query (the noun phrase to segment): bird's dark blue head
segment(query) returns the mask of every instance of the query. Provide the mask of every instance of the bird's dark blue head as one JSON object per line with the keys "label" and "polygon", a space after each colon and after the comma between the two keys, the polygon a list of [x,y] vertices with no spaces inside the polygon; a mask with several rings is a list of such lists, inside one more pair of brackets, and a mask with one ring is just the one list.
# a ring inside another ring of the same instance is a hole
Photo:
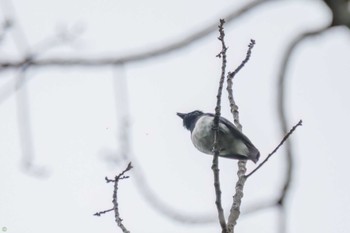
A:
{"label": "bird's dark blue head", "polygon": [[183,124],[185,128],[191,131],[192,131],[198,118],[204,114],[202,111],[197,110],[189,113],[177,113],[178,116],[183,119]]}

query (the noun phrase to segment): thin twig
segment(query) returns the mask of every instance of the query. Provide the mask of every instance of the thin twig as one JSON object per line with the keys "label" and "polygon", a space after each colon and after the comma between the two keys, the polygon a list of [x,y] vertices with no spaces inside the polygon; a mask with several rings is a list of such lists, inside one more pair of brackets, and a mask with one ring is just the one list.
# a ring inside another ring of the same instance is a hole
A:
{"label": "thin twig", "polygon": [[217,101],[215,110],[214,125],[213,127],[214,131],[214,138],[213,149],[214,153],[212,167],[213,172],[214,176],[214,183],[216,199],[215,203],[217,208],[220,225],[223,233],[227,233],[227,227],[221,201],[221,190],[220,185],[219,168],[219,164],[218,155],[219,157],[218,139],[219,121],[221,113],[221,98],[224,80],[225,80],[226,68],[226,62],[227,64],[226,55],[227,48],[224,39],[225,35],[223,26],[225,22],[225,19],[220,19],[219,30],[220,36],[217,38],[221,41],[222,49],[218,56],[220,58],[222,58],[221,76],[220,78],[218,91],[217,96]]}
{"label": "thin twig", "polygon": [[246,174],[246,178],[250,177],[253,174],[263,166],[269,159],[272,155],[276,153],[276,152],[283,144],[295,130],[297,127],[302,125],[302,120],[300,120],[297,124],[293,126],[291,130],[286,134],[282,140],[274,150],[267,156],[265,160],[261,163],[251,172],[247,175]]}
{"label": "thin twig", "polygon": [[101,216],[103,214],[110,212],[114,210],[114,208],[112,208],[110,209],[98,212],[95,213],[94,216]]}
{"label": "thin twig", "polygon": [[[246,180],[245,176],[246,170],[246,165],[247,161],[242,160],[238,162],[238,170],[237,174],[238,176],[238,180],[235,187],[235,193],[233,197],[233,202],[230,211],[230,215],[229,215],[227,224],[229,233],[234,232],[234,228],[240,215],[240,209],[241,203],[244,193],[243,194],[244,185]],[[238,106],[235,101],[233,95],[233,85],[232,81],[235,76],[244,66],[249,60],[251,55],[251,52],[255,44],[255,40],[251,39],[246,55],[245,59],[241,63],[233,72],[229,72],[227,76],[227,89],[231,112],[233,114],[234,122],[238,129],[242,132],[242,125],[240,124]]]}
{"label": "thin twig", "polygon": [[235,76],[244,66],[249,60],[251,55],[251,52],[255,44],[255,40],[251,39],[250,43],[248,46],[248,48],[245,59],[241,62],[241,63],[233,72],[229,72],[227,76],[227,88],[229,101],[230,105],[231,113],[233,114],[234,122],[237,128],[241,131],[242,131],[242,125],[240,124],[239,117],[238,107],[235,102],[233,96],[233,83],[232,81]]}
{"label": "thin twig", "polygon": [[120,216],[118,204],[117,195],[118,188],[118,184],[121,179],[125,179],[129,177],[124,175],[125,173],[133,168],[131,162],[129,162],[126,168],[118,175],[113,179],[108,179],[110,178],[105,177],[105,179],[107,183],[114,182],[113,201],[112,199],[113,206],[114,207],[108,210],[98,212],[93,215],[95,216],[99,216],[106,213],[114,210],[115,214],[115,220],[117,224],[121,229],[123,232],[124,233],[130,233],[130,231],[123,225],[122,221],[123,221],[121,217]]}

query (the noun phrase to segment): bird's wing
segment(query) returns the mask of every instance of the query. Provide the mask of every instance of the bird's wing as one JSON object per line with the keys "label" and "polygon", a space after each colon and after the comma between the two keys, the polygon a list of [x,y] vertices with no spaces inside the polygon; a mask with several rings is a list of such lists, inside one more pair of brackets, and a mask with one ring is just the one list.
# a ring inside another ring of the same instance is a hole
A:
{"label": "bird's wing", "polygon": [[[224,124],[231,132],[233,134],[238,138],[242,139],[242,141],[246,144],[255,148],[255,147],[252,143],[247,136],[246,136],[239,130],[238,129],[233,123],[226,119],[222,117],[220,117],[220,123]],[[215,117],[215,115],[211,113],[205,113],[208,114],[210,116]],[[220,128],[219,129],[220,131]]]}
{"label": "bird's wing", "polygon": [[[219,123],[225,125],[235,137],[239,138],[249,149],[248,158],[255,162],[255,164],[258,160],[260,156],[260,152],[258,150],[252,143],[247,136],[245,136],[240,130],[239,131],[235,125],[226,119],[222,117],[220,117]],[[214,118],[215,116],[214,114],[208,113],[208,115]],[[222,133],[226,134],[228,132],[222,131]],[[222,127],[219,127],[219,131],[221,128]]]}

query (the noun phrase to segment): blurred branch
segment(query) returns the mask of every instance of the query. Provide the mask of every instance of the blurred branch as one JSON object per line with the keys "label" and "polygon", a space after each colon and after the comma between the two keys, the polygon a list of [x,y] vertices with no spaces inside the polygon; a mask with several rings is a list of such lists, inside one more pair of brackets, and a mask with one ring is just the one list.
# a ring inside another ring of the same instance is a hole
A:
{"label": "blurred branch", "polygon": [[[287,166],[285,180],[279,196],[276,201],[272,201],[262,202],[248,207],[244,210],[244,214],[247,214],[255,212],[274,207],[278,207],[279,211],[279,224],[280,222],[279,231],[277,231],[281,233],[286,232],[286,216],[285,199],[289,191],[292,180],[292,173],[294,169],[293,155],[292,150],[292,146],[290,140],[286,140],[288,136],[290,136],[291,132],[287,133],[287,125],[285,100],[286,94],[285,83],[285,79],[287,71],[287,67],[290,61],[291,56],[294,51],[299,44],[306,39],[310,37],[318,35],[330,28],[330,25],[313,31],[303,33],[292,41],[292,43],[288,47],[284,55],[283,54],[282,64],[280,68],[278,79],[278,93],[276,97],[278,105],[278,113],[281,124],[282,132],[285,136],[277,147],[274,151],[280,147],[285,141],[287,154],[286,157],[286,162]],[[254,170],[246,176],[248,177],[261,167],[269,158],[273,154],[269,154],[267,158]],[[302,124],[299,122],[289,131],[293,131],[298,126]]]}
{"label": "blurred branch", "polygon": [[225,19],[220,19],[219,30],[220,36],[217,38],[221,41],[222,49],[218,56],[220,58],[222,58],[221,76],[220,77],[218,91],[216,98],[217,98],[217,101],[215,109],[215,114],[213,126],[214,134],[213,150],[214,152],[212,167],[214,178],[214,184],[216,201],[215,202],[217,209],[219,221],[223,233],[227,233],[227,227],[223,209],[222,207],[221,198],[220,178],[219,175],[219,162],[218,158],[219,154],[218,141],[219,121],[221,113],[221,99],[223,87],[226,71],[226,62],[227,64],[226,54],[227,48],[224,40],[225,34],[223,26],[225,22]]}
{"label": "blurred branch", "polygon": [[10,19],[6,19],[1,23],[0,28],[0,43],[1,43],[7,33],[12,26],[12,21]]}
{"label": "blurred branch", "polygon": [[105,159],[108,164],[117,165],[123,161],[129,160],[134,161],[129,158],[129,154],[131,153],[130,136],[130,121],[131,117],[129,111],[129,97],[127,81],[127,77],[125,72],[125,68],[123,64],[113,67],[113,73],[112,82],[114,97],[114,107],[116,115],[117,131],[117,138],[116,143],[118,147],[116,151],[111,149],[107,151],[103,152]]}
{"label": "blurred branch", "polygon": [[[331,24],[322,28],[307,32],[300,35],[291,42],[283,56],[278,77],[278,91],[276,96],[278,108],[278,113],[283,134],[286,134],[288,129],[287,126],[286,111],[285,100],[286,96],[285,79],[287,71],[287,67],[290,61],[291,55],[295,51],[297,46],[306,39],[320,34],[331,28],[333,26],[346,26],[349,28],[349,0],[338,0],[334,1],[330,0],[324,0],[332,12],[333,19]],[[243,213],[250,213],[277,206],[280,212],[279,216],[280,218],[279,224],[280,222],[279,232],[286,232],[286,219],[285,200],[292,181],[294,165],[292,146],[290,140],[286,140],[286,162],[287,166],[285,180],[280,195],[276,201],[269,202],[252,206]],[[251,172],[248,176],[252,174]]]}
{"label": "blurred branch", "polygon": [[[26,55],[30,53],[30,48],[26,35],[19,22],[17,19],[16,13],[11,0],[1,0],[0,3],[0,8],[1,8],[6,19],[11,22],[11,34],[18,51],[23,57],[23,60],[26,60]],[[26,63],[25,61],[22,61],[20,65],[15,68],[20,68],[27,64]],[[1,70],[1,65],[0,67],[0,72]]]}
{"label": "blurred branch", "polygon": [[[296,49],[299,44],[306,39],[312,36],[318,35],[325,31],[329,29],[329,26],[303,33],[293,40],[288,47],[282,58],[282,62],[280,68],[277,81],[277,93],[276,97],[277,101],[278,119],[280,119],[281,133],[285,135],[288,131],[286,112],[286,78],[287,68],[292,54]],[[289,191],[292,181],[294,165],[292,145],[291,141],[287,140],[285,145],[286,151],[286,165],[287,163],[285,179],[281,192],[281,194],[277,202],[281,207],[279,208],[284,208],[284,204],[286,196]],[[280,226],[281,229],[286,229],[286,220],[280,221],[284,226]],[[280,210],[284,213],[286,211]],[[286,214],[282,215],[286,217]]]}
{"label": "blurred branch", "polygon": [[120,65],[117,67],[115,67],[114,71],[113,84],[115,96],[115,101],[117,109],[117,121],[119,125],[118,128],[119,128],[118,133],[119,133],[118,138],[118,142],[120,142],[119,154],[123,160],[127,160],[130,152],[130,121],[131,117],[129,111],[129,98],[127,78],[124,65]]}
{"label": "blurred branch", "polygon": [[[35,46],[32,47],[34,52],[28,53],[26,59],[23,63],[18,69],[21,69],[23,74],[31,65],[31,60],[35,59],[40,56],[41,56],[48,51],[58,46],[63,45],[70,43],[75,40],[79,36],[78,32],[72,31],[63,31],[57,32],[57,34],[51,37],[47,38],[40,42]],[[1,86],[0,91],[0,104],[5,100],[12,94],[14,90],[18,91],[22,86],[24,86],[27,80],[23,80],[19,86],[16,80],[11,79],[6,83]],[[16,46],[18,47],[25,47],[26,41],[21,45]],[[29,51],[29,47],[25,50]],[[12,87],[17,86],[15,89]],[[26,69],[22,69],[24,66]]]}
{"label": "blurred branch", "polygon": [[258,212],[266,209],[275,207],[276,206],[276,202],[275,200],[271,201],[264,200],[254,204],[248,204],[248,206],[243,209],[242,208],[241,214],[242,216]]}
{"label": "blurred branch", "polygon": [[[237,171],[238,178],[235,189],[235,193],[233,197],[233,202],[231,207],[227,225],[228,227],[228,233],[234,232],[234,228],[240,215],[240,211],[241,201],[243,197],[243,192],[244,186],[246,179],[245,175],[246,171],[246,165],[247,161],[241,160],[238,163],[238,173]],[[255,40],[251,40],[250,44],[249,44],[245,59],[241,63],[233,72],[229,72],[227,76],[227,84],[228,98],[229,100],[231,113],[233,114],[234,122],[238,129],[242,132],[242,125],[240,124],[238,106],[235,101],[233,96],[232,81],[235,76],[244,66],[249,60],[251,55],[251,52],[255,44]]]}
{"label": "blurred branch", "polygon": [[56,38],[51,38],[42,42],[38,43],[38,47],[34,47],[33,53],[30,47],[25,34],[20,25],[16,17],[15,11],[10,0],[1,0],[1,9],[7,14],[4,28],[12,28],[11,33],[16,46],[19,52],[24,56],[20,66],[17,67],[18,71],[18,75],[16,79],[11,79],[0,88],[0,103],[9,97],[14,92],[16,92],[16,96],[20,142],[22,151],[22,164],[24,171],[34,175],[43,177],[48,175],[48,171],[44,168],[33,165],[34,158],[35,154],[34,150],[33,139],[29,109],[30,111],[29,102],[30,104],[26,82],[27,82],[26,74],[31,65],[30,61],[41,55],[49,49],[60,44],[69,42],[70,40],[74,39],[75,34],[66,32],[65,33],[61,32],[54,37]]}
{"label": "blurred branch", "polygon": [[[38,67],[55,66],[87,66],[91,67],[98,66],[107,66],[137,62],[165,55],[171,52],[178,51],[203,38],[213,32],[217,30],[217,24],[216,22],[200,29],[187,36],[176,41],[160,47],[151,49],[146,51],[128,55],[96,58],[57,58],[35,59],[26,57],[21,60],[15,61],[0,61],[0,71],[3,71],[7,69],[15,69],[20,68],[23,64],[27,63],[32,66]],[[268,2],[268,0],[257,0],[249,3],[237,10],[234,10],[224,17],[227,23],[236,19],[259,6],[263,3]]]}
{"label": "blurred branch", "polygon": [[30,114],[29,97],[27,88],[25,85],[21,88],[20,87],[25,81],[26,76],[25,74],[27,67],[23,67],[19,72],[16,79],[16,87],[21,89],[17,92],[16,98],[17,108],[17,116],[21,148],[22,152],[22,157],[21,161],[24,171],[39,177],[43,177],[48,175],[48,171],[42,167],[39,167],[33,164],[35,154],[33,141],[31,123],[30,118]]}
{"label": "blurred branch", "polygon": [[[31,125],[28,89],[25,84],[28,78],[27,79],[28,64],[24,62],[21,66],[18,67],[18,73],[15,79],[11,80],[1,88],[0,103],[9,96],[12,92],[16,91],[17,116],[20,140],[22,155],[21,161],[24,171],[37,176],[47,176],[48,172],[43,168],[35,166],[33,162],[35,154],[34,150],[33,137]],[[19,53],[27,54],[30,50],[25,34],[17,20],[14,8],[10,0],[2,0],[0,2],[2,11],[3,11],[6,19],[10,22],[11,30],[10,31],[16,46]]]}

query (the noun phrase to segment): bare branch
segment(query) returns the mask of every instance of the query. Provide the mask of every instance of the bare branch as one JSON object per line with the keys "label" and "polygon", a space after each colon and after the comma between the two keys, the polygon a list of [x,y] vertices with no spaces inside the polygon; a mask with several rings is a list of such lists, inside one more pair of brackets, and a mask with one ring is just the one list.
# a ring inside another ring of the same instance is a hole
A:
{"label": "bare branch", "polygon": [[124,179],[129,177],[124,175],[125,173],[133,168],[133,167],[130,161],[127,166],[119,175],[115,176],[115,177],[113,180],[106,177],[105,176],[105,181],[106,179],[107,183],[112,182],[114,182],[113,201],[112,199],[113,206],[114,207],[108,210],[98,212],[93,215],[95,216],[99,216],[108,212],[110,212],[114,210],[115,214],[115,220],[118,226],[122,229],[123,233],[130,233],[130,231],[123,225],[122,221],[123,221],[121,217],[120,218],[119,207],[117,198],[118,184],[121,179]]}
{"label": "bare branch", "polygon": [[113,208],[115,212],[115,220],[118,225],[122,230],[125,233],[129,233],[129,232],[123,224],[122,221],[123,221],[120,216],[118,204],[117,197],[118,184],[121,177],[123,177],[125,173],[133,168],[131,163],[130,161],[126,169],[118,175],[115,178],[114,187],[113,198],[112,202],[114,206],[113,207]]}
{"label": "bare branch", "polygon": [[[233,197],[233,202],[230,211],[230,215],[229,215],[227,224],[229,233],[234,232],[234,228],[240,215],[240,211],[241,201],[243,197],[244,193],[243,194],[244,185],[246,180],[245,176],[246,170],[246,165],[247,161],[242,160],[238,162],[238,171],[237,173],[238,177],[238,181],[236,182],[235,193]],[[235,70],[234,72],[229,72],[227,78],[227,88],[230,105],[231,113],[233,114],[234,122],[238,129],[242,132],[242,125],[240,124],[238,107],[234,100],[233,93],[232,84],[232,80],[234,77],[248,61],[251,55],[251,51],[254,46],[255,42],[256,41],[252,40],[248,46],[248,50],[245,59],[241,63]]]}
{"label": "bare branch", "polygon": [[274,150],[267,156],[265,160],[261,163],[251,172],[247,175],[246,174],[246,178],[250,177],[252,175],[264,165],[272,155],[276,153],[276,152],[283,144],[295,130],[297,127],[302,125],[302,120],[300,120],[297,124],[293,126],[291,130],[286,134],[282,140]]}
{"label": "bare branch", "polygon": [[124,174],[128,171],[133,168],[131,163],[130,161],[126,169],[121,173],[117,176],[115,178],[114,187],[113,198],[112,202],[114,206],[113,208],[115,212],[115,220],[118,225],[122,230],[125,233],[129,233],[129,229],[128,231],[124,225],[123,225],[122,221],[123,221],[120,216],[118,204],[117,197],[118,184],[121,177],[124,177]]}
{"label": "bare branch", "polygon": [[225,80],[226,68],[226,62],[227,64],[226,55],[227,48],[224,39],[225,35],[223,26],[225,22],[225,19],[220,19],[219,30],[220,35],[218,38],[221,42],[222,46],[222,50],[217,56],[222,59],[221,75],[219,83],[218,93],[216,97],[217,97],[217,101],[215,110],[214,125],[213,127],[214,131],[214,136],[213,149],[214,153],[212,165],[212,168],[214,176],[214,183],[216,200],[215,203],[217,208],[219,221],[222,229],[222,232],[225,233],[227,232],[227,227],[221,201],[221,190],[220,185],[219,168],[219,164],[218,155],[219,157],[218,139],[219,121],[221,113],[221,98],[224,80]]}
{"label": "bare branch", "polygon": [[237,171],[238,180],[236,183],[235,189],[235,193],[233,197],[233,202],[230,210],[230,214],[228,218],[228,231],[229,233],[233,233],[234,232],[234,228],[240,215],[240,208],[242,200],[244,194],[243,191],[246,179],[245,177],[246,169],[246,161],[242,160],[238,161],[238,173]]}
{"label": "bare branch", "polygon": [[229,101],[230,105],[231,113],[233,114],[234,122],[237,128],[241,130],[242,132],[242,126],[239,121],[239,116],[238,107],[235,102],[233,96],[233,83],[232,81],[235,76],[244,66],[249,60],[251,55],[251,52],[255,44],[255,40],[251,39],[250,43],[248,46],[248,48],[245,59],[241,62],[241,63],[233,72],[229,72],[227,78],[227,88]]}

